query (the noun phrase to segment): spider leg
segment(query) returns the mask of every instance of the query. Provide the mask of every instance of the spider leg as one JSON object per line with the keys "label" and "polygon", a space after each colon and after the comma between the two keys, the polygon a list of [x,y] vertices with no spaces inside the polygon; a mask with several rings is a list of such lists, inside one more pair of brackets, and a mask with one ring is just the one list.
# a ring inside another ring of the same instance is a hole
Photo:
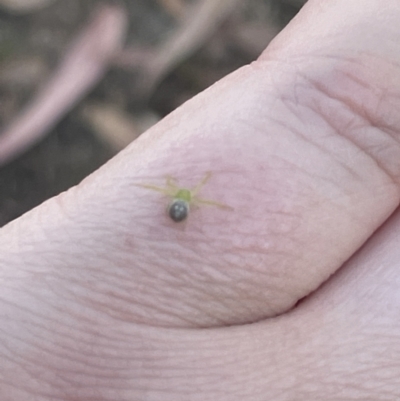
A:
{"label": "spider leg", "polygon": [[212,174],[210,171],[208,172],[207,172],[203,179],[200,182],[191,192],[192,192],[192,196],[195,196],[206,183],[210,178]]}
{"label": "spider leg", "polygon": [[169,188],[163,188],[152,185],[144,184],[136,184],[136,186],[152,190],[159,192],[165,194],[163,195],[171,196],[171,192]]}
{"label": "spider leg", "polygon": [[199,198],[198,197],[194,198],[194,200],[195,203],[204,204],[213,206],[217,206],[217,207],[229,210],[234,210],[233,208],[227,205],[215,201]]}
{"label": "spider leg", "polygon": [[171,176],[166,176],[166,182],[167,188],[173,192],[177,192],[179,189],[177,182],[175,178]]}

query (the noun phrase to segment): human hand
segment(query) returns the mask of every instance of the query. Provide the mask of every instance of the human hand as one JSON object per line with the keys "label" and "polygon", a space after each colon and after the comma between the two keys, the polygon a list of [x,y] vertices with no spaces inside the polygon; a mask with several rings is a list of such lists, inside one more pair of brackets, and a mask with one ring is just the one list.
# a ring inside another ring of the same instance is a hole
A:
{"label": "human hand", "polygon": [[[400,150],[399,144],[400,74],[399,1],[355,0],[310,0],[300,14],[274,41],[257,62],[234,73],[170,115],[79,186],[51,200],[1,230],[0,345],[0,400],[122,400],[136,401],[239,400],[397,400],[400,396],[399,250],[400,216],[395,210],[399,202]],[[166,175],[176,176],[182,186],[192,187],[210,170],[214,173],[202,190],[202,196],[230,205],[234,211],[206,205],[192,211],[185,223],[175,223],[165,214],[166,197],[138,186],[144,183],[162,186]]]}

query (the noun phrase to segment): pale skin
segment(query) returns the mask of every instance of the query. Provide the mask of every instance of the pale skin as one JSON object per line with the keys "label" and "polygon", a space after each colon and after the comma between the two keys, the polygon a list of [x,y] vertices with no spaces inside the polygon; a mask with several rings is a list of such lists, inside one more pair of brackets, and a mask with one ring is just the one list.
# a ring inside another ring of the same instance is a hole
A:
{"label": "pale skin", "polygon": [[[396,211],[400,197],[400,3],[396,0],[364,0],[310,0],[300,14],[253,65],[241,69],[172,114],[79,186],[37,208],[0,231],[0,400],[198,401],[400,400],[400,246],[400,213]],[[214,174],[201,191],[201,196],[231,206],[232,212],[210,206],[190,215],[185,230],[165,217],[165,195],[136,186],[146,177],[177,176],[182,187],[192,189],[208,170]]]}

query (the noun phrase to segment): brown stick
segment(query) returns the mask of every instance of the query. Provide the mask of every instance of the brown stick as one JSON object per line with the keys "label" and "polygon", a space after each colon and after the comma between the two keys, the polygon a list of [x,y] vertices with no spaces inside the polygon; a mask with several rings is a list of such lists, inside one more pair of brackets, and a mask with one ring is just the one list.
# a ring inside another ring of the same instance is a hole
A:
{"label": "brown stick", "polygon": [[108,67],[113,56],[121,48],[127,25],[127,21],[123,8],[114,6],[103,6],[98,9],[87,27],[78,36],[67,53],[62,63],[55,73],[25,109],[0,135],[0,166],[9,162],[25,151],[46,134],[64,115],[80,99],[102,78]]}
{"label": "brown stick", "polygon": [[154,57],[150,58],[142,70],[143,74],[142,84],[140,90],[144,96],[150,96],[154,89],[163,78],[180,62],[191,55],[195,51],[215,32],[221,22],[234,8],[239,2],[239,0],[200,0],[190,9],[187,17],[183,22],[182,26],[168,39],[160,45],[159,49],[155,50]]}

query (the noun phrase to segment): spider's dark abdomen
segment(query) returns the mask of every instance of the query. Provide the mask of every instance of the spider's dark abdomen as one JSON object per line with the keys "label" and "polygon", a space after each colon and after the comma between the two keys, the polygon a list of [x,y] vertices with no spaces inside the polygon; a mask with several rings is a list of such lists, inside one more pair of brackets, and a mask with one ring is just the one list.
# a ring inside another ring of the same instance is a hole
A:
{"label": "spider's dark abdomen", "polygon": [[189,211],[189,204],[185,200],[179,199],[174,199],[170,205],[168,209],[168,214],[171,219],[175,222],[179,222],[183,221],[188,217]]}

